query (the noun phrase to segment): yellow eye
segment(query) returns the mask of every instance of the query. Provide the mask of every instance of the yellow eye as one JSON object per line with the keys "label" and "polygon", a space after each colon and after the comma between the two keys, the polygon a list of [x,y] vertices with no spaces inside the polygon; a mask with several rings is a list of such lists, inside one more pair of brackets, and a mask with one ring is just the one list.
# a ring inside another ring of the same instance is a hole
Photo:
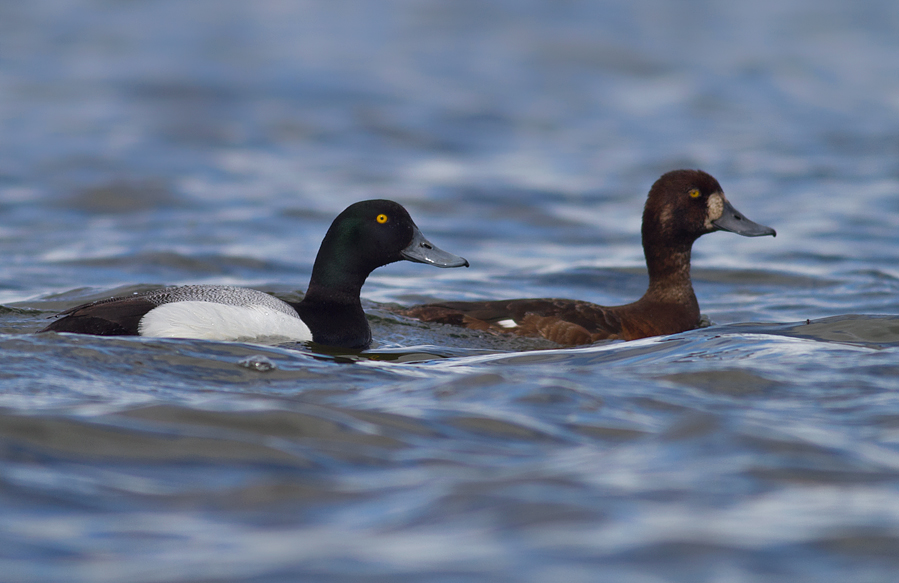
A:
{"label": "yellow eye", "polygon": [[387,222],[389,217],[385,214],[380,214],[376,217],[376,221],[380,224],[383,224]]}
{"label": "yellow eye", "polygon": [[694,188],[695,189],[691,189],[688,193],[691,198],[698,198],[701,194],[699,190]]}

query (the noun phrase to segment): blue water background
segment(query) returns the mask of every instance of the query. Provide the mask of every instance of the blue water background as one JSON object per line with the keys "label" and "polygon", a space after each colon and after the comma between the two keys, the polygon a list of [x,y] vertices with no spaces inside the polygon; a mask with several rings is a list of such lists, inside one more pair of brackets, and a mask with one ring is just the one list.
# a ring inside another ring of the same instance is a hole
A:
{"label": "blue water background", "polygon": [[[0,3],[0,526],[0,580],[12,582],[406,581],[613,582],[895,581],[899,557],[899,4],[890,0],[628,1],[436,1],[38,0]],[[353,201],[377,197],[399,200],[434,244],[470,259],[468,270],[439,270],[403,262],[376,271],[362,291],[377,343],[363,354],[235,343],[34,335],[55,312],[84,301],[168,284],[228,282],[295,298],[305,289],[319,242],[334,216]],[[750,239],[718,232],[699,239],[693,253],[694,287],[710,327],[673,336],[571,349],[412,322],[391,314],[386,305],[445,298],[569,297],[613,305],[637,299],[647,285],[638,228],[646,192],[661,172],[699,167],[717,176],[732,203],[750,218],[778,229],[778,238]]]}

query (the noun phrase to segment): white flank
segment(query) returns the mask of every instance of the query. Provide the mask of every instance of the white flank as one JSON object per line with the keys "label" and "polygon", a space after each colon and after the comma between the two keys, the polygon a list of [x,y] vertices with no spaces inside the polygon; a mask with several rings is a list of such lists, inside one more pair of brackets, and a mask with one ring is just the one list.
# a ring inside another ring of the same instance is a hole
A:
{"label": "white flank", "polygon": [[141,336],[235,341],[239,340],[280,339],[291,341],[312,341],[312,335],[307,325],[299,318],[271,308],[254,304],[243,306],[229,305],[205,301],[179,301],[160,305],[146,314],[139,323],[139,332]]}
{"label": "white flank", "polygon": [[518,327],[518,324],[512,319],[507,319],[505,320],[497,321],[496,324],[504,328],[513,328]]}

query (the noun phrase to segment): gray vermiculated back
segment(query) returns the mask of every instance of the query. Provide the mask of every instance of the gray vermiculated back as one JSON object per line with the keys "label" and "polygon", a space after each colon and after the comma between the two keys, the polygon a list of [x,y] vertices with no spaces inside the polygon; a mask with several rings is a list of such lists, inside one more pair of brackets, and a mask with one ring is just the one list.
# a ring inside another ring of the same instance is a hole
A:
{"label": "gray vermiculated back", "polygon": [[260,305],[295,317],[299,317],[296,311],[289,305],[281,300],[263,292],[251,289],[232,286],[198,285],[190,285],[167,288],[147,293],[142,296],[156,305],[182,301],[202,301],[237,306]]}

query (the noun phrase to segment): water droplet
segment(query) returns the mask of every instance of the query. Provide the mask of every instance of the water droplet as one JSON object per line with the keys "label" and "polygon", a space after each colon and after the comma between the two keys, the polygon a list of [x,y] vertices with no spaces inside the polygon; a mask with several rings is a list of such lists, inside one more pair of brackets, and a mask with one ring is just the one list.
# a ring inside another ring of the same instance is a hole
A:
{"label": "water droplet", "polygon": [[274,362],[273,362],[267,357],[259,355],[254,355],[241,359],[238,363],[240,366],[260,372],[268,372],[277,368]]}

